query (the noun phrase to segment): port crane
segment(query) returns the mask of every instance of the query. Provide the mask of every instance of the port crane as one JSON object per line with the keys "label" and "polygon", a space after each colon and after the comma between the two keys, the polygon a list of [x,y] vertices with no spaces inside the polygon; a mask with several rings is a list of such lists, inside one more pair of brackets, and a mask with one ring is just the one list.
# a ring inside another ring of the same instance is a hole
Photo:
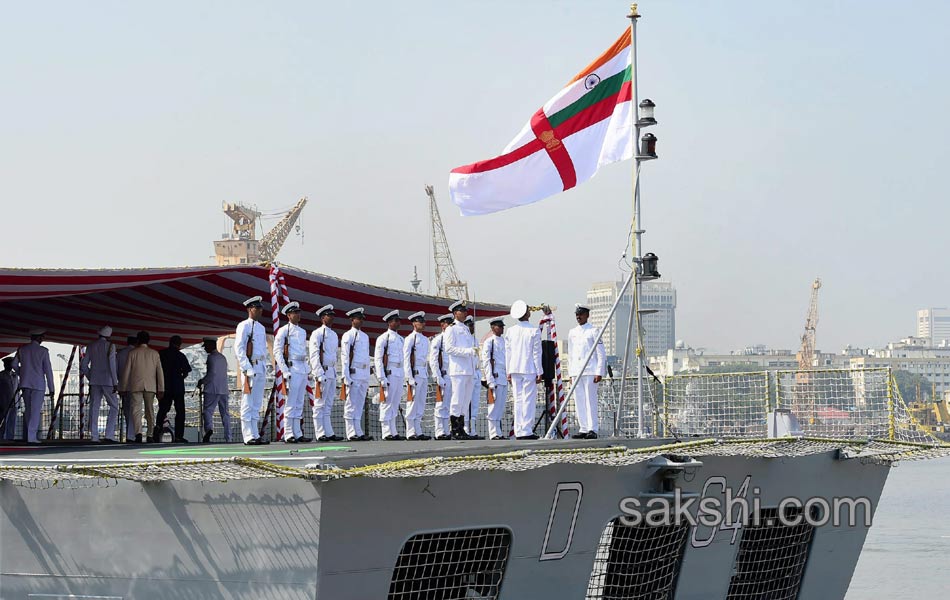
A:
{"label": "port crane", "polygon": [[469,300],[469,292],[467,282],[460,280],[453,261],[436,201],[433,186],[425,185],[425,191],[429,200],[433,257],[434,259],[437,294],[443,297]]}

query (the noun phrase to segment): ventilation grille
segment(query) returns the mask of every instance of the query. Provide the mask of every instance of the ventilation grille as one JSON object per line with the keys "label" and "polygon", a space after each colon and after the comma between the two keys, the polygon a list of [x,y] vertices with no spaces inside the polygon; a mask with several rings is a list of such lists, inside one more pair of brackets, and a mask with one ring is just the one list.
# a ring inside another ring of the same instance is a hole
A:
{"label": "ventilation grille", "polygon": [[[810,545],[814,532],[814,526],[804,522],[794,526],[782,524],[778,519],[778,508],[762,509],[759,524],[747,526],[743,528],[727,599],[793,600],[797,598],[809,553]],[[785,510],[786,521],[803,516],[802,509],[792,507]]]}
{"label": "ventilation grille", "polygon": [[672,598],[689,530],[688,525],[653,526],[643,525],[632,527],[624,526],[618,518],[608,523],[601,536],[594,562],[586,596],[587,600],[628,600],[641,599],[660,600]]}
{"label": "ventilation grille", "polygon": [[502,528],[482,528],[414,535],[406,542],[396,561],[388,596],[389,600],[443,600],[464,598],[484,600],[497,599],[509,555],[511,536],[510,530]]}

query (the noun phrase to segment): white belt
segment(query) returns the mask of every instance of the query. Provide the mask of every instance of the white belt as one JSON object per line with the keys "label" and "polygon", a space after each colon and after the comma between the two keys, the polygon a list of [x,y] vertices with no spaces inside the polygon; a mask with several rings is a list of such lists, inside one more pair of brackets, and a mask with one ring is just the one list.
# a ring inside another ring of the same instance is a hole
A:
{"label": "white belt", "polygon": [[294,356],[291,356],[290,359],[292,360],[299,361],[308,360],[309,357],[306,355],[298,355]]}
{"label": "white belt", "polygon": [[263,360],[263,357],[257,357],[259,358],[255,358],[249,359],[249,360],[251,364],[256,366],[258,364]]}
{"label": "white belt", "polygon": [[403,365],[402,364],[401,362],[389,362],[387,366],[387,368],[399,367]]}
{"label": "white belt", "polygon": [[350,365],[351,368],[360,369],[364,369],[369,367],[368,363],[354,363]]}

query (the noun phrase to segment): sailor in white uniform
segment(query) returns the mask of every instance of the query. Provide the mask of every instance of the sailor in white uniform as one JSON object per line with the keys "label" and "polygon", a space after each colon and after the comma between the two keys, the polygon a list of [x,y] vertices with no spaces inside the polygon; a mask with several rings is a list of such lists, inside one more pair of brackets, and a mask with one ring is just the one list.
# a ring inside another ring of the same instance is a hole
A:
{"label": "sailor in white uniform", "polygon": [[285,383],[286,400],[284,406],[284,443],[306,443],[313,440],[303,435],[301,425],[303,410],[310,370],[306,331],[299,324],[302,316],[299,302],[293,301],[285,305],[281,312],[287,317],[289,322],[277,330],[274,341],[273,354],[276,366],[279,368]]}
{"label": "sailor in white uniform", "polygon": [[426,405],[428,385],[428,369],[427,364],[429,349],[429,341],[423,333],[426,321],[424,312],[416,312],[408,317],[414,330],[404,339],[403,348],[403,354],[404,376],[408,386],[412,389],[413,397],[411,401],[407,398],[405,417],[406,431],[407,440],[430,440],[430,436],[424,434],[422,424],[424,410]]}
{"label": "sailor in white uniform", "polygon": [[339,336],[331,329],[335,314],[332,303],[317,309],[316,314],[323,324],[311,333],[309,347],[311,369],[315,382],[319,384],[319,394],[315,388],[313,415],[315,437],[321,442],[332,441],[342,441],[344,437],[334,434],[331,418],[333,404],[336,393],[338,350],[339,352]]}
{"label": "sailor in white uniform", "polygon": [[444,336],[447,329],[455,321],[452,312],[439,317],[439,321],[442,331],[431,338],[429,348],[429,362],[430,372],[436,384],[440,388],[441,394],[436,395],[433,413],[434,429],[434,435],[437,440],[451,440],[450,419],[450,410],[451,380],[448,376],[448,361],[444,351]]}
{"label": "sailor in white uniform", "polygon": [[345,313],[351,320],[352,327],[342,336],[341,347],[343,379],[347,392],[344,407],[344,416],[348,441],[368,441],[374,438],[363,432],[362,425],[363,411],[370,377],[369,337],[361,330],[365,317],[364,308],[356,308]]}
{"label": "sailor in white uniform", "polygon": [[477,434],[477,423],[479,416],[482,381],[481,366],[478,357],[479,348],[475,336],[475,322],[473,316],[469,315],[464,321],[472,335],[472,338],[475,343],[476,359],[473,371],[472,393],[469,408],[467,419],[464,428],[470,439],[484,439],[484,437]]}
{"label": "sailor in white uniform", "polygon": [[119,406],[118,393],[118,373],[115,347],[108,339],[112,334],[112,327],[104,326],[98,331],[99,337],[87,346],[85,354],[80,363],[80,371],[90,382],[89,431],[93,442],[100,442],[99,423],[99,414],[102,400],[104,397],[108,405],[108,414],[103,443],[116,443],[115,437]]}
{"label": "sailor in white uniform", "polygon": [[241,420],[243,441],[247,445],[257,445],[270,443],[261,438],[259,432],[260,412],[266,383],[265,378],[265,359],[267,355],[266,332],[263,325],[258,321],[263,313],[262,296],[254,296],[243,303],[247,310],[248,318],[237,325],[235,336],[235,354],[241,375],[238,383],[245,389],[245,381],[250,390],[243,392],[241,406]]}
{"label": "sailor in white uniform", "polygon": [[51,397],[54,393],[54,383],[48,349],[41,345],[44,339],[45,329],[34,329],[30,331],[31,342],[19,348],[16,354],[16,364],[15,368],[20,378],[20,386],[25,404],[25,442],[34,444],[38,443],[37,434],[40,427],[45,388]]}
{"label": "sailor in white uniform", "polygon": [[486,382],[493,395],[493,401],[488,403],[488,412],[487,416],[490,440],[508,440],[507,432],[503,432],[501,422],[504,416],[508,389],[505,353],[504,322],[502,318],[497,318],[490,322],[492,334],[483,342],[481,355],[482,367]]}
{"label": "sailor in white uniform", "polygon": [[197,386],[203,390],[203,409],[204,425],[203,443],[209,443],[213,433],[213,420],[215,409],[219,412],[226,442],[231,442],[230,416],[228,406],[229,393],[228,384],[228,366],[226,357],[217,350],[217,340],[213,337],[204,337],[203,342],[203,347],[207,354],[206,371],[205,375],[197,382]]}
{"label": "sailor in white uniform", "polygon": [[449,308],[453,313],[455,321],[443,334],[444,357],[448,359],[448,373],[452,385],[451,389],[450,418],[453,439],[465,440],[470,439],[465,430],[465,422],[469,409],[472,396],[473,377],[476,370],[477,352],[474,338],[464,321],[468,314],[468,309],[463,299],[452,304]]}
{"label": "sailor in white uniform", "polygon": [[541,347],[541,331],[529,322],[530,312],[526,303],[519,299],[512,305],[510,316],[518,320],[517,324],[508,329],[505,334],[506,346],[505,351],[508,380],[512,387],[514,426],[516,439],[538,439],[538,435],[533,432],[537,399],[537,386],[541,381],[542,376]]}
{"label": "sailor in white uniform", "polygon": [[[606,366],[605,348],[603,342],[598,340],[599,330],[588,322],[591,310],[587,305],[575,304],[575,315],[578,325],[569,331],[569,364],[571,377],[576,378],[575,394],[576,412],[580,431],[572,437],[582,439],[596,439],[599,426],[598,407],[598,385],[604,374]],[[593,347],[595,349],[590,361],[582,372],[585,359]]]}
{"label": "sailor in white uniform", "polygon": [[403,355],[403,338],[397,333],[401,323],[401,319],[398,310],[392,310],[382,318],[387,325],[387,330],[377,338],[375,346],[374,357],[375,369],[380,388],[384,392],[385,400],[379,403],[379,420],[381,424],[382,438],[387,441],[404,440],[398,433],[397,422],[404,380]]}

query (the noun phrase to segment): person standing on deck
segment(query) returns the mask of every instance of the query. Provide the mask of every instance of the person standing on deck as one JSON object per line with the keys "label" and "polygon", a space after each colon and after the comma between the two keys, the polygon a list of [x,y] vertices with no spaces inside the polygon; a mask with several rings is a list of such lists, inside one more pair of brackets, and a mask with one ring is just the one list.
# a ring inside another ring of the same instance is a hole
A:
{"label": "person standing on deck", "polygon": [[241,376],[239,380],[243,390],[241,405],[241,415],[242,437],[245,445],[258,445],[270,443],[260,437],[259,428],[260,412],[266,383],[264,361],[267,353],[266,340],[266,332],[263,325],[258,321],[263,313],[262,296],[256,296],[243,301],[249,317],[237,325],[235,336],[235,353]]}
{"label": "person standing on deck", "polygon": [[19,376],[13,367],[15,358],[11,356],[3,358],[3,369],[0,373],[0,418],[3,422],[3,427],[0,431],[0,439],[13,441],[15,436],[16,422],[18,409],[17,394],[19,386]]}
{"label": "person standing on deck", "polygon": [[136,335],[137,346],[129,353],[120,378],[120,387],[131,394],[131,410],[135,443],[142,443],[142,420],[144,411],[147,427],[146,432],[147,442],[156,441],[148,435],[154,428],[153,405],[156,395],[160,401],[164,398],[165,381],[159,353],[148,346],[150,335],[145,331],[141,331]]}
{"label": "person standing on deck", "polygon": [[287,398],[284,407],[284,443],[309,443],[311,439],[303,436],[301,423],[306,392],[310,371],[306,331],[300,326],[301,314],[299,303],[294,301],[287,304],[282,311],[290,322],[279,328],[275,336],[273,351],[274,359],[283,376]]}
{"label": "person standing on deck", "polygon": [[129,354],[136,345],[138,339],[134,336],[127,336],[127,346],[117,351],[116,356],[116,361],[117,373],[120,377],[118,389],[118,393],[121,399],[121,407],[126,426],[126,441],[133,439],[135,434],[131,412],[131,394],[121,386],[121,376]]}
{"label": "person standing on deck", "polygon": [[315,382],[319,384],[319,394],[315,393],[313,416],[315,438],[320,442],[344,440],[342,436],[335,435],[331,421],[332,409],[336,392],[338,351],[339,347],[339,338],[331,326],[335,315],[333,305],[329,304],[315,311],[323,325],[311,333],[309,343],[310,363]]}
{"label": "person standing on deck", "polygon": [[467,306],[464,300],[459,300],[449,307],[455,319],[454,323],[446,329],[443,335],[444,354],[448,361],[448,374],[451,381],[451,390],[450,419],[453,439],[464,440],[471,439],[465,431],[465,420],[469,410],[472,394],[473,377],[476,369],[477,353],[474,338],[464,321],[468,314]]}
{"label": "person standing on deck", "polygon": [[25,428],[24,436],[27,443],[38,444],[37,433],[41,423],[41,417],[44,398],[44,388],[48,390],[49,397],[54,394],[54,384],[48,349],[41,345],[44,340],[45,329],[34,329],[30,331],[31,342],[17,349],[15,369],[20,377],[20,388],[22,392],[25,406],[24,410],[25,414],[24,418]]}
{"label": "person standing on deck", "polygon": [[403,338],[397,333],[401,323],[401,319],[398,310],[394,310],[384,315],[383,320],[387,325],[387,330],[377,338],[375,346],[374,357],[375,368],[380,390],[379,417],[381,425],[382,439],[388,441],[404,440],[398,433],[397,422],[400,405],[404,379],[403,358]]}
{"label": "person standing on deck", "polygon": [[475,322],[473,316],[469,315],[465,320],[465,324],[467,325],[475,343],[476,359],[473,370],[473,376],[472,391],[467,420],[465,424],[465,433],[469,435],[469,438],[479,440],[485,437],[477,435],[477,423],[480,406],[482,376],[480,370],[480,362],[478,359],[478,345],[475,336]]}
{"label": "person standing on deck", "polygon": [[228,381],[228,369],[227,360],[224,355],[217,350],[217,340],[213,337],[204,337],[203,342],[203,348],[207,354],[206,373],[196,384],[203,393],[203,416],[204,422],[203,443],[209,443],[213,433],[213,419],[215,410],[218,410],[224,431],[225,442],[231,443],[231,434],[230,417],[228,405],[229,396]]}
{"label": "person standing on deck", "polygon": [[369,385],[370,372],[369,340],[367,335],[361,331],[365,317],[364,309],[360,307],[349,311],[345,314],[351,319],[351,329],[344,333],[341,344],[343,379],[347,391],[344,407],[344,416],[348,441],[371,441],[373,437],[363,432],[362,425],[363,412]]}
{"label": "person standing on deck", "polygon": [[538,435],[533,432],[537,399],[537,385],[542,381],[541,338],[541,331],[529,323],[530,311],[525,301],[519,300],[512,305],[510,316],[519,322],[505,333],[506,346],[505,350],[508,381],[512,387],[515,434],[517,439],[528,440],[538,439]]}
{"label": "person standing on deck", "polygon": [[185,379],[192,369],[187,357],[180,350],[183,341],[180,336],[174,335],[169,340],[168,347],[159,351],[165,382],[165,396],[159,400],[159,409],[153,435],[154,442],[161,442],[166,417],[173,404],[175,409],[175,419],[173,440],[177,443],[188,443],[184,437],[185,421]]}
{"label": "person standing on deck", "polygon": [[427,398],[428,384],[428,371],[427,364],[429,349],[429,341],[424,334],[425,322],[425,313],[420,311],[408,316],[414,330],[404,339],[403,352],[404,377],[413,394],[413,400],[407,399],[405,417],[407,439],[424,441],[432,438],[424,434],[422,423]]}
{"label": "person standing on deck", "polygon": [[[569,331],[569,363],[571,376],[576,378],[575,391],[575,400],[579,432],[572,437],[583,439],[597,439],[599,426],[598,405],[598,385],[604,375],[606,360],[604,343],[597,340],[599,330],[589,323],[590,309],[587,305],[575,304],[575,315],[578,325]],[[593,347],[594,353],[589,363],[583,371],[584,361]]]}
{"label": "person standing on deck", "polygon": [[451,380],[448,376],[447,361],[444,351],[444,336],[447,329],[455,321],[452,312],[439,317],[439,321],[442,331],[431,338],[429,348],[429,367],[440,393],[437,393],[433,412],[434,426],[434,435],[436,440],[450,440],[450,410]]}
{"label": "person standing on deck", "polygon": [[99,415],[102,399],[105,398],[108,405],[107,423],[103,443],[116,443],[115,438],[119,407],[118,392],[118,373],[115,347],[108,339],[112,334],[112,327],[104,326],[98,332],[98,339],[87,346],[85,354],[80,363],[80,372],[88,379],[90,386],[90,399],[88,428],[93,442],[100,442],[99,423]]}
{"label": "person standing on deck", "polygon": [[487,417],[489,429],[489,437],[493,440],[508,440],[508,434],[502,431],[501,422],[504,416],[508,389],[505,353],[504,322],[500,317],[490,322],[492,334],[483,342],[481,355],[482,367],[487,385],[493,396],[493,402],[488,404],[488,412]]}

